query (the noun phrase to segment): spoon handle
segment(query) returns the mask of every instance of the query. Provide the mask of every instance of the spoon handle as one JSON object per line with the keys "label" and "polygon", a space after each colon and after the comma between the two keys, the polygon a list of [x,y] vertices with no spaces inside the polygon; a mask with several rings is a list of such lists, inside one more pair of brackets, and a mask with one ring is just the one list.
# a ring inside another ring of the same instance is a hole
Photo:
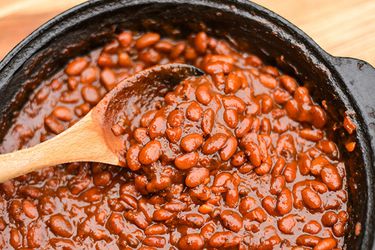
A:
{"label": "spoon handle", "polygon": [[35,171],[44,167],[66,163],[87,161],[94,162],[103,162],[115,165],[118,164],[118,157],[107,147],[100,130],[95,124],[92,118],[91,111],[86,116],[70,128],[57,136],[33,147],[6,154],[0,155],[0,183],[15,177]]}

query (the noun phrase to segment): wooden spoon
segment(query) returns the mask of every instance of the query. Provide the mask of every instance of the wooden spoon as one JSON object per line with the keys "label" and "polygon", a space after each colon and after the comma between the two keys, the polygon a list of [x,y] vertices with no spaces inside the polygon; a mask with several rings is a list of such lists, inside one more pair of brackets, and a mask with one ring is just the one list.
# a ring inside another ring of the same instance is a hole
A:
{"label": "wooden spoon", "polygon": [[152,100],[163,92],[162,90],[166,88],[170,89],[184,79],[190,76],[198,76],[204,73],[191,65],[177,64],[165,64],[167,65],[156,66],[140,72],[122,81],[112,90],[85,116],[69,129],[49,140],[32,147],[7,154],[0,155],[0,182],[49,166],[72,162],[98,162],[116,165],[120,165],[119,158],[120,154],[124,149],[123,141],[118,137],[114,135],[111,129],[116,122],[115,118],[119,111],[131,108],[128,103],[137,103],[147,100]]}

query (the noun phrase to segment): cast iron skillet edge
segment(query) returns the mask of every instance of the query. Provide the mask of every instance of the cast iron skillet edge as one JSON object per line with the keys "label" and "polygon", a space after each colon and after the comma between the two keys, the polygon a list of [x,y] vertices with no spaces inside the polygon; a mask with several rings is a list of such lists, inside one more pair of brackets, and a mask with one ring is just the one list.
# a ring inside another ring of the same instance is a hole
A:
{"label": "cast iron skillet edge", "polygon": [[358,107],[356,109],[361,111],[360,116],[351,110],[346,111],[349,116],[354,118],[353,120],[357,122],[357,135],[363,140],[368,140],[364,143],[365,147],[361,148],[364,155],[368,155],[372,168],[365,170],[368,174],[366,179],[367,183],[368,191],[367,203],[366,222],[363,229],[364,231],[364,235],[361,249],[375,249],[374,240],[374,235],[368,233],[370,232],[374,232],[375,228],[374,222],[375,220],[374,212],[370,209],[374,207],[375,199],[375,172],[374,168],[375,164],[375,85],[375,68],[368,63],[364,61],[357,59],[345,57],[336,57],[330,56],[331,63],[337,71],[339,76],[345,84],[350,97],[352,97],[351,102]]}

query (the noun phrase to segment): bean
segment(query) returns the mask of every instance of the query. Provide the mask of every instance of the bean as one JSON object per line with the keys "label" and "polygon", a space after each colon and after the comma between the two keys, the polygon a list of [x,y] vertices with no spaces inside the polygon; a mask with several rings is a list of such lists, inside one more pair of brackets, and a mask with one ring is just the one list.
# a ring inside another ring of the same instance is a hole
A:
{"label": "bean", "polygon": [[252,123],[252,121],[251,117],[246,117],[241,121],[239,122],[235,131],[237,137],[240,138],[241,138],[250,131]]}
{"label": "bean", "polygon": [[49,116],[45,118],[44,123],[47,129],[52,132],[56,134],[59,134],[65,130],[65,128],[63,124],[62,124],[54,118],[51,116]]}
{"label": "bean", "polygon": [[144,48],[149,47],[157,43],[160,39],[160,35],[156,33],[148,32],[150,33],[146,33],[139,38],[138,39],[135,44],[136,48],[139,50],[143,49]]}
{"label": "bean", "polygon": [[174,128],[170,128],[166,129],[166,133],[168,140],[172,143],[177,143],[180,139],[182,135],[182,128],[180,127],[176,127]]}
{"label": "bean", "polygon": [[132,209],[136,209],[138,207],[137,200],[135,198],[128,194],[124,193],[122,195],[121,193],[120,199],[125,202],[125,209],[132,210]]}
{"label": "bean", "polygon": [[325,238],[327,239],[322,239],[314,248],[314,250],[330,250],[335,248],[337,244],[336,240],[332,238]]}
{"label": "bean", "polygon": [[210,87],[206,84],[201,84],[196,90],[195,94],[198,101],[199,102],[204,105],[208,105],[210,102],[212,98],[212,96],[210,92]]}
{"label": "bean", "polygon": [[270,135],[272,128],[272,126],[270,120],[268,118],[264,118],[261,120],[260,129],[260,134],[265,135]]}
{"label": "bean", "polygon": [[270,196],[266,196],[262,201],[262,206],[266,211],[266,212],[272,216],[277,216],[278,214],[276,210],[277,200]]}
{"label": "bean", "polygon": [[70,76],[80,75],[84,69],[88,66],[89,63],[87,59],[86,58],[78,57],[70,62],[65,69],[66,74],[67,74]]}
{"label": "bean", "polygon": [[10,233],[9,239],[11,246],[12,246],[16,249],[20,248],[21,246],[21,238],[18,230],[14,228],[11,228]]}
{"label": "bean", "polygon": [[215,115],[214,111],[210,108],[209,108],[204,111],[202,119],[201,124],[202,129],[205,134],[210,134],[213,128],[214,124]]}
{"label": "bean", "polygon": [[186,170],[191,168],[197,165],[199,157],[198,153],[196,152],[191,152],[189,153],[183,154],[177,157],[176,158],[174,162],[176,167],[181,170]]}
{"label": "bean", "polygon": [[332,229],[333,232],[336,237],[343,237],[345,234],[345,224],[340,222],[339,222],[335,224]]}
{"label": "bean", "polygon": [[244,112],[246,108],[246,107],[245,103],[241,99],[236,96],[224,96],[222,99],[225,109],[231,109],[235,110],[240,113]]}
{"label": "bean", "polygon": [[246,217],[250,219],[252,221],[256,221],[260,223],[262,223],[266,221],[267,219],[267,215],[262,208],[258,207],[254,209],[253,210],[246,214]]}
{"label": "bean", "polygon": [[272,178],[271,177],[270,189],[270,193],[274,195],[276,195],[280,193],[283,189],[285,186],[285,177],[283,176],[277,176]]}
{"label": "bean", "polygon": [[114,72],[110,69],[106,68],[107,69],[102,70],[100,74],[100,80],[103,85],[107,90],[111,90],[112,89],[116,86],[117,82],[117,78]]}
{"label": "bean", "polygon": [[117,40],[112,40],[112,41],[104,46],[103,51],[108,53],[113,54],[116,52],[119,47],[120,44],[119,43]]}
{"label": "bean", "polygon": [[196,233],[194,234],[189,234],[185,235],[179,240],[178,245],[179,249],[184,250],[198,250],[203,249],[204,245],[204,240],[200,234]]}
{"label": "bean", "polygon": [[107,67],[109,67],[107,68],[116,66],[117,62],[115,56],[108,54],[110,53],[102,52],[99,56],[98,60],[97,61],[98,65],[103,68]]}
{"label": "bean", "polygon": [[297,101],[293,99],[287,101],[284,107],[287,113],[287,114],[291,119],[296,120],[298,117],[299,112],[300,112]]}
{"label": "bean", "polygon": [[232,137],[229,137],[224,146],[221,150],[220,152],[220,156],[222,161],[226,161],[230,159],[233,155],[236,152],[238,143],[236,138],[234,136],[230,136]]}
{"label": "bean", "polygon": [[210,247],[219,248],[223,248],[227,247],[233,243],[234,243],[234,234],[231,232],[217,232],[213,234],[213,235],[210,239],[208,243],[208,244]]}
{"label": "bean", "polygon": [[271,111],[273,108],[273,100],[269,95],[265,94],[264,94],[261,99],[261,107],[262,107],[261,109],[263,114],[267,114],[267,113],[271,112]]}
{"label": "bean", "polygon": [[321,171],[326,165],[330,165],[329,161],[323,156],[318,156],[318,157],[314,159],[311,163],[311,167],[310,167],[312,175],[320,175]]}
{"label": "bean", "polygon": [[118,62],[120,66],[125,67],[131,67],[133,63],[131,58],[130,57],[128,53],[123,51],[124,52],[119,52],[118,55]]}
{"label": "bean", "polygon": [[322,224],[327,227],[331,227],[338,221],[338,217],[336,213],[332,211],[328,211],[324,213],[321,218]]}
{"label": "bean", "polygon": [[339,221],[344,223],[348,221],[349,217],[348,213],[345,211],[341,211],[338,213],[338,217]]}
{"label": "bean", "polygon": [[154,48],[159,51],[164,53],[168,53],[172,50],[173,46],[170,42],[166,41],[162,41],[164,40],[160,41],[154,45]]}
{"label": "bean", "polygon": [[313,106],[312,108],[311,106],[311,110],[312,122],[313,126],[314,126],[319,129],[323,128],[326,124],[327,122],[327,118],[326,114],[323,109],[318,106]]}
{"label": "bean", "polygon": [[145,144],[149,142],[150,140],[150,138],[148,136],[148,130],[145,128],[138,128],[134,130],[133,135],[134,139],[139,143],[141,144]]}
{"label": "bean", "polygon": [[304,129],[299,132],[299,135],[304,139],[316,142],[320,141],[323,137],[324,136],[322,131],[320,130]]}
{"label": "bean", "polygon": [[166,130],[166,121],[165,117],[161,116],[157,116],[150,122],[149,127],[149,135],[151,139],[155,139],[156,138],[164,135]]}
{"label": "bean", "polygon": [[169,126],[174,127],[179,127],[183,124],[184,120],[184,115],[181,111],[176,109],[177,110],[174,110],[170,113],[169,114],[167,120]]}
{"label": "bean", "polygon": [[9,181],[6,181],[0,184],[0,190],[2,190],[6,195],[7,196],[9,197],[13,195],[15,191],[15,186],[12,180],[7,180]]}
{"label": "bean", "polygon": [[297,87],[294,94],[294,98],[298,103],[303,104],[311,104],[311,100],[308,89],[305,87]]}
{"label": "bean", "polygon": [[204,53],[205,53],[207,48],[208,42],[208,37],[206,33],[204,32],[199,32],[196,36],[194,42],[195,47],[198,52],[203,54]]}
{"label": "bean", "polygon": [[84,100],[88,103],[92,105],[95,105],[100,101],[101,97],[98,89],[92,86],[86,86],[82,88],[81,93],[82,96]]}
{"label": "bean", "polygon": [[260,82],[266,87],[272,89],[276,88],[278,83],[277,81],[272,75],[268,74],[261,73],[259,77]]}
{"label": "bean", "polygon": [[121,45],[121,46],[126,48],[127,47],[131,44],[133,38],[132,33],[133,32],[128,31],[124,31],[118,35],[117,38],[119,41]]}
{"label": "bean", "polygon": [[141,150],[139,145],[132,145],[128,150],[126,154],[126,159],[127,165],[132,171],[136,171],[140,169],[141,168],[141,164],[139,160],[139,155]]}
{"label": "bean", "polygon": [[287,75],[283,75],[279,77],[279,79],[281,86],[285,89],[290,93],[294,93],[296,90],[298,86],[298,84],[295,79]]}
{"label": "bean", "polygon": [[322,181],[326,184],[329,189],[335,191],[341,189],[342,185],[342,179],[338,172],[337,168],[334,166],[329,164],[329,165],[324,166],[321,171],[321,175]]}
{"label": "bean", "polygon": [[261,176],[267,174],[268,174],[271,169],[271,165],[269,163],[265,162],[264,162],[258,167],[254,169],[255,173]]}
{"label": "bean", "polygon": [[159,52],[151,48],[152,49],[147,49],[140,52],[138,56],[139,59],[147,65],[154,65],[158,63],[162,58]]}
{"label": "bean", "polygon": [[310,221],[304,225],[303,229],[303,233],[304,232],[311,234],[316,234],[320,232],[322,228],[322,227],[319,222],[316,221],[316,220],[312,220]]}
{"label": "bean", "polygon": [[143,240],[143,244],[147,245],[148,246],[159,248],[163,248],[165,246],[166,242],[165,238],[164,237],[156,236],[148,236]]}
{"label": "bean", "polygon": [[296,223],[295,215],[290,215],[292,214],[288,215],[287,215],[277,221],[277,224],[280,231],[286,234],[293,234],[293,228],[295,227]]}
{"label": "bean", "polygon": [[317,209],[321,207],[322,203],[321,199],[318,194],[309,187],[305,187],[301,192],[303,201],[306,206],[311,209]]}
{"label": "bean", "polygon": [[298,156],[298,162],[299,170],[302,175],[306,175],[310,173],[311,163],[311,161],[306,153],[300,153]]}
{"label": "bean", "polygon": [[28,200],[24,200],[22,203],[22,209],[27,217],[31,218],[32,219],[38,217],[38,212],[36,206],[32,202]]}
{"label": "bean", "polygon": [[283,173],[285,177],[285,180],[290,183],[291,182],[292,182],[296,179],[297,171],[297,162],[295,161],[293,161],[287,164],[286,165]]}
{"label": "bean", "polygon": [[245,163],[246,161],[246,156],[244,152],[242,151],[238,151],[240,152],[235,153],[232,158],[231,163],[233,166],[238,167]]}
{"label": "bean", "polygon": [[[286,91],[281,89],[276,89],[273,93],[273,97],[274,101],[278,104],[284,105],[286,103],[292,98],[290,94]],[[282,110],[283,117],[286,113],[286,111],[284,110]]]}
{"label": "bean", "polygon": [[165,221],[171,219],[174,215],[174,213],[167,211],[169,210],[162,209],[158,209],[160,210],[155,210],[155,212],[153,214],[153,220],[156,221]]}
{"label": "bean", "polygon": [[224,89],[225,93],[235,93],[240,89],[242,84],[240,79],[237,75],[236,73],[230,72],[228,76],[225,83],[225,87]]}
{"label": "bean", "polygon": [[63,237],[70,237],[73,233],[73,229],[71,224],[64,216],[60,214],[56,214],[51,216],[48,224],[52,232],[57,235]]}
{"label": "bean", "polygon": [[140,120],[140,123],[142,127],[148,127],[151,122],[154,118],[157,112],[156,110],[150,110],[152,111],[148,111],[144,113]]}
{"label": "bean", "polygon": [[144,214],[142,212],[128,211],[124,213],[124,217],[127,218],[125,219],[131,222],[140,228],[144,230],[145,229],[149,226],[149,224],[146,219]]}
{"label": "bean", "polygon": [[184,223],[190,227],[195,228],[201,228],[205,222],[205,220],[202,215],[195,213],[190,213],[186,215],[184,219]]}
{"label": "bean", "polygon": [[320,140],[317,144],[317,148],[324,152],[324,153],[329,154],[336,154],[337,152],[337,148],[335,143],[331,141],[327,140]]}
{"label": "bean", "polygon": [[247,58],[246,56],[245,63],[254,67],[258,67],[262,65],[263,62],[262,61],[260,58],[254,55],[249,55]]}
{"label": "bean", "polygon": [[90,68],[86,68],[81,74],[81,78],[80,78],[82,83],[86,84],[90,84],[96,81],[97,80],[98,70],[96,67],[88,67]]}
{"label": "bean", "polygon": [[82,117],[90,111],[90,105],[88,103],[84,103],[80,105],[76,107],[75,106],[74,112],[78,117]]}
{"label": "bean", "polygon": [[170,57],[171,59],[175,59],[179,57],[185,49],[186,45],[184,42],[179,42],[181,43],[177,43],[172,49],[170,53]]}
{"label": "bean", "polygon": [[220,217],[224,227],[234,232],[239,232],[241,229],[243,225],[243,220],[241,216],[237,213],[233,211],[229,210],[224,210],[220,215]]}
{"label": "bean", "polygon": [[203,184],[207,181],[209,181],[209,170],[205,168],[192,168],[187,176],[186,175],[185,183],[187,186],[192,188],[197,186],[201,184]]}
{"label": "bean", "polygon": [[161,146],[160,142],[153,140],[148,143],[140,150],[138,158],[140,163],[145,164],[143,165],[148,165],[152,163],[157,161],[161,155]]}
{"label": "bean", "polygon": [[197,133],[193,133],[184,137],[181,141],[181,148],[187,152],[191,152],[197,150],[203,143],[203,136]]}
{"label": "bean", "polygon": [[231,128],[235,128],[237,126],[238,122],[238,115],[236,110],[228,109],[230,110],[225,110],[224,113],[223,118],[227,125]]}
{"label": "bean", "polygon": [[288,213],[292,210],[292,196],[291,191],[287,188],[285,187],[280,193],[277,198],[277,208],[278,212],[282,215],[284,215]]}
{"label": "bean", "polygon": [[148,235],[162,235],[166,233],[167,233],[168,229],[165,225],[161,224],[155,224],[150,226],[145,229],[145,234]]}
{"label": "bean", "polygon": [[262,161],[260,151],[258,145],[253,142],[250,141],[250,142],[244,144],[245,149],[246,149],[245,153],[247,154],[250,161],[252,165],[256,166],[254,167],[259,167],[262,163]]}
{"label": "bean", "polygon": [[146,188],[149,193],[152,193],[160,191],[165,189],[171,186],[171,178],[167,176],[163,176],[159,177],[153,177],[149,183],[147,183]]}
{"label": "bean", "polygon": [[67,108],[62,106],[58,106],[52,111],[53,116],[62,121],[71,121],[73,117],[72,111]]}
{"label": "bean", "polygon": [[177,201],[171,201],[169,202],[164,205],[164,209],[165,209],[172,212],[180,212],[186,209],[187,208],[187,204],[183,202]]}
{"label": "bean", "polygon": [[96,187],[93,187],[89,189],[82,193],[82,194],[78,197],[84,201],[89,202],[93,202],[101,200],[101,195],[102,195],[100,191],[101,190]]}
{"label": "bean", "polygon": [[219,133],[217,133],[212,136],[205,141],[202,148],[202,152],[205,154],[213,154],[224,147],[226,142],[228,138],[225,134]]}
{"label": "bean", "polygon": [[318,244],[321,239],[322,238],[316,237],[318,236],[306,235],[301,235],[297,237],[296,241],[297,245],[309,247],[313,247]]}
{"label": "bean", "polygon": [[250,197],[245,197],[241,199],[239,206],[239,210],[242,215],[246,215],[248,213],[256,207],[256,200],[254,198]]}
{"label": "bean", "polygon": [[186,116],[189,120],[193,121],[197,121],[201,118],[202,114],[202,109],[198,103],[194,101],[188,106],[188,108],[186,110]]}

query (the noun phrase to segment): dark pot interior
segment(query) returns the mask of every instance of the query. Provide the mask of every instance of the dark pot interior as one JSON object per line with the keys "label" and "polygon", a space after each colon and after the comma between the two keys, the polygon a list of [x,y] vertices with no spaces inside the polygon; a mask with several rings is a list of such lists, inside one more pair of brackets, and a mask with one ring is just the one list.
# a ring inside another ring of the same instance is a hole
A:
{"label": "dark pot interior", "polygon": [[[316,101],[327,100],[330,112],[332,124],[343,120],[344,110],[354,110],[361,121],[361,111],[357,110],[346,90],[345,85],[331,63],[332,58],[300,31],[281,18],[247,1],[223,1],[219,4],[212,1],[147,1],[114,1],[94,1],[72,10],[53,20],[28,38],[12,52],[0,65],[0,87],[1,99],[0,103],[1,135],[5,133],[10,124],[15,113],[26,102],[29,95],[38,84],[58,70],[71,58],[85,53],[111,39],[116,32],[125,28],[140,30],[155,30],[169,36],[183,37],[190,33],[200,30],[236,41],[239,48],[254,52],[272,64],[277,65],[297,78],[311,89]],[[370,195],[370,169],[372,169],[365,131],[358,129],[357,134],[358,145],[354,154],[342,156],[346,163],[348,177],[351,221],[346,239],[347,249],[371,249],[373,236],[372,226],[368,223],[372,217],[372,199]],[[341,130],[331,134],[343,152],[343,134]],[[354,236],[354,227],[357,221],[362,224],[362,232],[360,236]],[[176,30],[183,30],[182,34]]]}

